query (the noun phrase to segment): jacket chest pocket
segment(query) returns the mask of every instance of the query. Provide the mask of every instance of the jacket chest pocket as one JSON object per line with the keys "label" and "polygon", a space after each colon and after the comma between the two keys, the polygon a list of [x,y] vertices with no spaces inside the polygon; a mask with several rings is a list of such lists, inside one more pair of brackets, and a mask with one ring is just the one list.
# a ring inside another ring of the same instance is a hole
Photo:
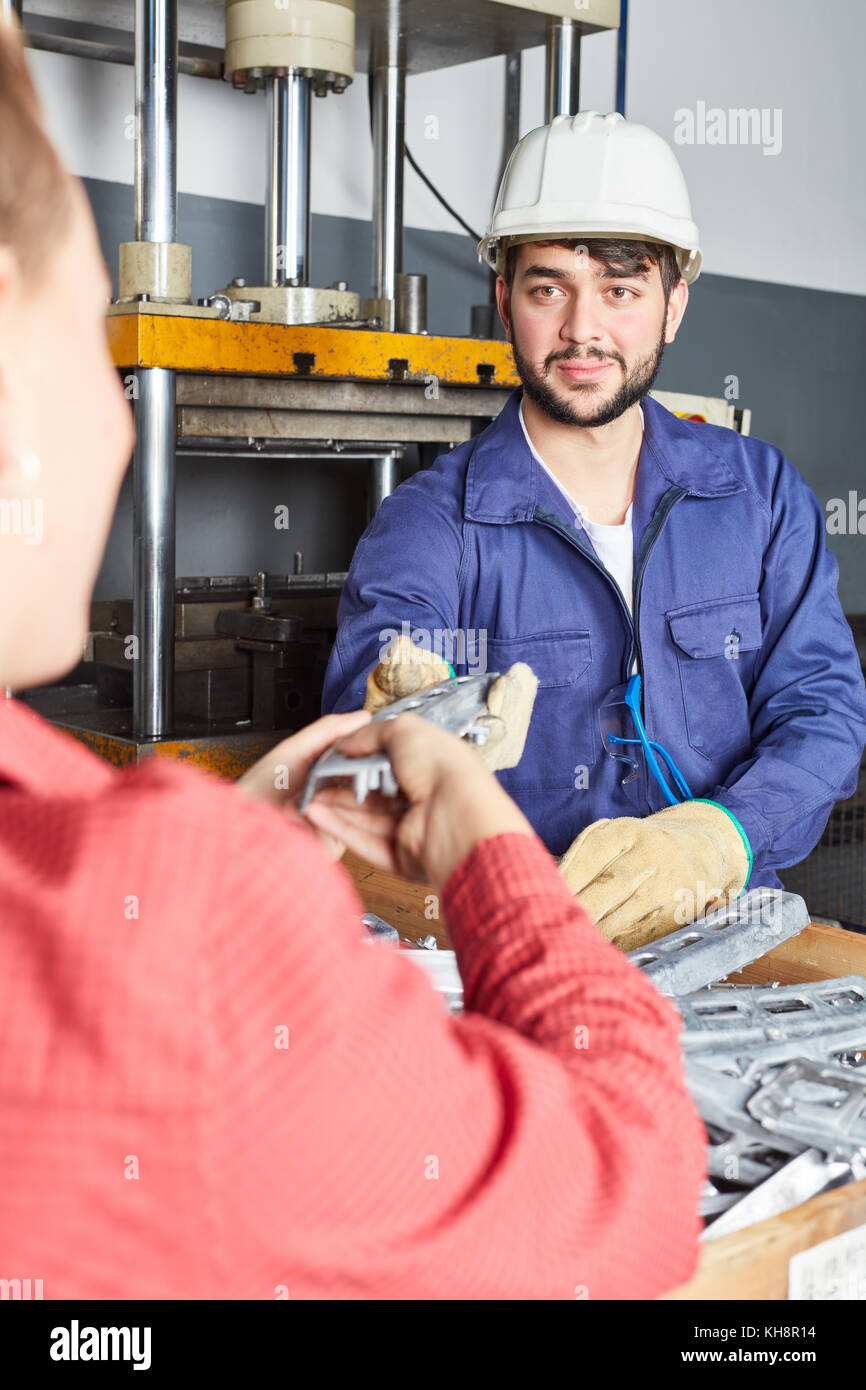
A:
{"label": "jacket chest pocket", "polygon": [[589,631],[567,631],[510,638],[487,638],[487,669],[504,673],[517,661],[528,664],[538,679],[539,685],[523,756],[517,767],[496,774],[509,793],[534,788],[574,788],[577,768],[593,766],[601,750],[600,733],[593,739],[594,720],[589,691],[592,657]]}
{"label": "jacket chest pocket", "polygon": [[757,651],[761,648],[763,637],[759,594],[709,600],[666,612],[666,617],[676,650],[689,745],[697,752],[711,761],[721,752],[746,751],[751,745],[751,729],[747,688],[751,680]]}

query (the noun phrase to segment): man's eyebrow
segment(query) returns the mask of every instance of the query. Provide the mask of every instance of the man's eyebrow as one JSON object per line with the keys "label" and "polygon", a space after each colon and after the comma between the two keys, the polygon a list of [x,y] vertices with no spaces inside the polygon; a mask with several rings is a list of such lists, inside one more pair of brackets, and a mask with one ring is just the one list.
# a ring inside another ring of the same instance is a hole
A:
{"label": "man's eyebrow", "polygon": [[561,280],[571,278],[568,272],[560,268],[544,266],[540,264],[534,264],[525,268],[523,274],[524,278],[549,278]]}
{"label": "man's eyebrow", "polygon": [[651,273],[651,268],[637,269],[630,270],[622,267],[607,266],[597,273],[597,278],[612,278],[648,280]]}
{"label": "man's eyebrow", "polygon": [[[622,279],[626,278],[633,279],[648,280],[651,272],[649,268],[632,270],[614,266],[604,266],[600,269],[595,271],[595,279],[611,278]],[[550,267],[539,264],[535,264],[524,268],[523,278],[538,278],[564,280],[573,278],[569,272],[560,267]]]}

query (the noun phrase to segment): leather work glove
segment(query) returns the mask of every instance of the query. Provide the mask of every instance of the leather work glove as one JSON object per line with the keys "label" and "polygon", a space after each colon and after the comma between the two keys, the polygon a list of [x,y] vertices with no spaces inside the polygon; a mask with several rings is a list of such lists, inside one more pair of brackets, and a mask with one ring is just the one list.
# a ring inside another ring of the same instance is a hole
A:
{"label": "leather work glove", "polygon": [[698,799],[671,806],[642,818],[624,817],[601,819],[582,830],[560,861],[560,871],[604,936],[626,952],[645,945],[703,916],[706,912],[735,899],[747,883],[752,867],[751,849],[737,822],[716,803]]}
{"label": "leather work glove", "polygon": [[[488,715],[478,721],[489,726],[490,730],[486,744],[473,745],[481,759],[492,772],[516,766],[522,757],[539,681],[526,663],[516,663],[494,682],[487,694]],[[446,680],[453,675],[451,668],[441,658],[412,642],[408,636],[402,635],[393,640],[381,662],[369,675],[364,709],[374,713],[391,703]]]}
{"label": "leather work glove", "polygon": [[363,708],[373,713],[390,704],[443,681],[453,675],[451,667],[440,657],[413,642],[408,635],[403,634],[392,641],[383,658],[368,676],[366,696]]}
{"label": "leather work glove", "polygon": [[515,767],[522,757],[538,686],[538,680],[527,663],[517,662],[494,682],[487,694],[487,705],[491,717],[483,717],[478,721],[491,727],[486,744],[474,745],[484,764],[493,772]]}

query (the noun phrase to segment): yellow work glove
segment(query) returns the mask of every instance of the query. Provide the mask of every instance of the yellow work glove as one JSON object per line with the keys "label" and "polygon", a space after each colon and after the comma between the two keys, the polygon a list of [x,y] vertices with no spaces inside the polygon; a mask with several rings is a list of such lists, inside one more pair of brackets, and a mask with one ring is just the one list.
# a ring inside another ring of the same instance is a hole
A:
{"label": "yellow work glove", "polygon": [[393,640],[383,658],[370,674],[368,678],[364,709],[374,713],[385,706],[415,694],[419,691],[440,683],[454,674],[450,665],[434,653],[415,644],[408,635],[403,634]]}
{"label": "yellow work glove", "polygon": [[570,888],[607,938],[624,951],[634,950],[689,923],[740,895],[751,873],[752,857],[747,838],[735,820],[716,803],[693,799],[640,818],[624,817],[597,820],[581,832],[560,861],[559,868]]}
{"label": "yellow work glove", "polygon": [[479,723],[489,725],[490,732],[486,743],[475,745],[481,759],[491,771],[510,769],[518,764],[522,756],[538,686],[538,680],[527,663],[517,662],[492,684],[487,694],[487,705],[489,716],[481,716]]}
{"label": "yellow work glove", "polygon": [[[490,686],[487,696],[488,715],[480,717],[479,723],[489,727],[487,743],[474,745],[484,764],[493,772],[515,767],[522,757],[539,681],[526,663],[516,663]],[[369,675],[364,708],[373,713],[384,707],[452,677],[452,668],[435,654],[418,646],[405,634],[393,640],[383,659]]]}

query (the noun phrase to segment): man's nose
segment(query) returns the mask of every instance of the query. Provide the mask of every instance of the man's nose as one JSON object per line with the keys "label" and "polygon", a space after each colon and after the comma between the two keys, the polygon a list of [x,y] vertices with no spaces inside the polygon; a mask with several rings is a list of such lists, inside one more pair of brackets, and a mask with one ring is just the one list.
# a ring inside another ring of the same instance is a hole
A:
{"label": "man's nose", "polygon": [[560,325],[560,337],[570,344],[579,345],[597,345],[603,336],[603,329],[596,295],[589,290],[579,288],[569,299],[567,308]]}

